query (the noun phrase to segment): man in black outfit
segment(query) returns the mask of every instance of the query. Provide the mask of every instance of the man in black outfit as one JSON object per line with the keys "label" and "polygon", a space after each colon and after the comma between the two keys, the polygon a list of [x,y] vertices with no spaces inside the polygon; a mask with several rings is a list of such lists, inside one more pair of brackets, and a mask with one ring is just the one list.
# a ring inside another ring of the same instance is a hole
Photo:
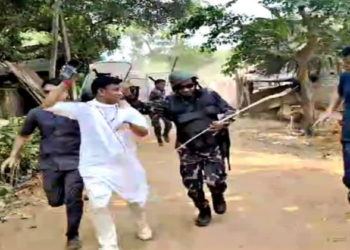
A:
{"label": "man in black outfit", "polygon": [[[30,138],[37,127],[40,131],[41,139],[40,150],[41,154],[40,159],[40,169],[43,174],[43,186],[50,206],[55,207],[66,205],[67,219],[67,249],[72,250],[76,250],[81,248],[81,243],[79,237],[79,229],[81,220],[83,213],[83,204],[82,195],[84,187],[83,181],[78,171],[80,142],[80,130],[77,122],[65,117],[55,115],[39,107],[30,111],[26,118],[24,125],[20,133],[16,139],[10,156],[1,166],[2,172],[8,168],[12,168],[19,159],[22,147]],[[45,81],[42,87],[47,94],[56,87],[56,80]],[[68,96],[68,92],[60,97],[63,102]]]}

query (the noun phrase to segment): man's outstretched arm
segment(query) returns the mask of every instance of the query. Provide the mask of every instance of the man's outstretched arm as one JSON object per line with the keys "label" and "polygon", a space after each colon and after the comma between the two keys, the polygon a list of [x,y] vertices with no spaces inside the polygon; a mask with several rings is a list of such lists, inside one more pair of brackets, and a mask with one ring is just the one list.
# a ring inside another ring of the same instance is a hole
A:
{"label": "man's outstretched arm", "polygon": [[50,92],[46,99],[43,102],[42,106],[44,109],[57,115],[64,116],[68,118],[76,120],[79,114],[80,110],[80,108],[83,103],[77,102],[64,102],[60,101],[61,97],[71,86],[73,81],[69,82],[68,83],[67,81],[62,83]]}
{"label": "man's outstretched arm", "polygon": [[14,142],[12,150],[10,156],[2,163],[1,168],[1,172],[3,173],[7,168],[12,169],[15,165],[18,160],[19,160],[21,152],[23,147],[31,138],[31,136],[34,132],[38,125],[37,123],[36,116],[36,109],[34,109],[29,112],[25,120],[24,124],[20,133],[16,138]]}
{"label": "man's outstretched arm", "polygon": [[15,140],[10,156],[2,163],[1,168],[1,173],[4,173],[7,168],[8,168],[12,169],[18,160],[19,160],[22,149],[25,144],[29,141],[31,137],[29,136],[24,136],[18,135]]}
{"label": "man's outstretched arm", "polygon": [[58,101],[59,103],[60,96],[61,96],[72,86],[73,82],[74,81],[65,81],[58,85],[56,89],[51,90],[47,97],[45,98],[42,104],[42,106],[45,110],[46,109],[53,107]]}

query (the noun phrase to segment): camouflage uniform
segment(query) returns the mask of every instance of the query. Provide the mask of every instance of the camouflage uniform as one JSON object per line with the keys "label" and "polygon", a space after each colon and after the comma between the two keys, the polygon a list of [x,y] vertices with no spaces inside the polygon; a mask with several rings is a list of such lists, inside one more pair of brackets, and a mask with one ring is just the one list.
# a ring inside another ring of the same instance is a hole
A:
{"label": "camouflage uniform", "polygon": [[[169,134],[172,128],[172,123],[164,117],[163,113],[164,109],[163,110],[163,105],[165,98],[165,91],[157,90],[159,89],[154,89],[151,93],[149,99],[150,102],[152,107],[150,115],[151,121],[154,128],[154,131],[158,141],[159,144],[163,143],[162,135],[168,142],[169,138]],[[161,119],[163,121],[165,126],[163,136],[162,133],[162,128],[160,122]]]}
{"label": "camouflage uniform", "polygon": [[203,189],[203,183],[206,183],[212,194],[217,194],[215,193],[223,194],[227,187],[226,180],[227,175],[225,169],[225,165],[221,153],[219,146],[208,152],[196,152],[192,151],[187,148],[182,148],[178,151],[180,160],[180,171],[182,178],[184,186],[188,189],[188,194],[191,199],[193,199],[195,206],[199,208],[204,207],[208,205],[208,200],[206,200],[205,195]]}

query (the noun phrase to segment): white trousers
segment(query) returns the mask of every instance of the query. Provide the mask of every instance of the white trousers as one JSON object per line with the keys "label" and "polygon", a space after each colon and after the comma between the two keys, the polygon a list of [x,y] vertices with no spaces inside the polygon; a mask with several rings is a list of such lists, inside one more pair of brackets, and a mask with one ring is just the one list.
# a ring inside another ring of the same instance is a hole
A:
{"label": "white trousers", "polygon": [[[110,208],[110,203],[113,191],[106,185],[101,185],[97,188],[92,186],[87,186],[87,191],[89,198],[90,205],[92,209],[92,219],[96,232],[98,241],[100,246],[99,250],[119,250],[118,246],[118,242],[116,229],[114,221]],[[136,223],[146,223],[145,220],[144,203],[128,203]]]}

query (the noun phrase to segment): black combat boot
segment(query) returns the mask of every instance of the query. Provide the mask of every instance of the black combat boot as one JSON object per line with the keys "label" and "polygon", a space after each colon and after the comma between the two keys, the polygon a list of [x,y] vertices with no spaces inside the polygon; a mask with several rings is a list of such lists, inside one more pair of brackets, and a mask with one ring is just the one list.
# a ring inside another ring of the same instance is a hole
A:
{"label": "black combat boot", "polygon": [[82,248],[82,244],[80,238],[77,236],[73,238],[69,240],[68,240],[66,249],[69,250],[80,250]]}
{"label": "black combat boot", "polygon": [[200,227],[205,227],[209,225],[211,221],[212,216],[211,215],[211,209],[209,205],[207,205],[207,206],[203,208],[199,208],[199,214],[196,220],[196,225]]}
{"label": "black combat boot", "polygon": [[167,143],[171,142],[170,141],[170,138],[168,134],[166,134],[162,137],[164,137],[164,141]]}
{"label": "black combat boot", "polygon": [[159,146],[161,147],[165,146],[164,145],[163,141],[161,137],[157,138]]}
{"label": "black combat boot", "polygon": [[213,205],[215,212],[220,215],[225,214],[227,207],[225,199],[223,193],[213,193],[212,195]]}
{"label": "black combat boot", "polygon": [[164,140],[166,143],[170,143],[170,139],[169,135],[164,135]]}

